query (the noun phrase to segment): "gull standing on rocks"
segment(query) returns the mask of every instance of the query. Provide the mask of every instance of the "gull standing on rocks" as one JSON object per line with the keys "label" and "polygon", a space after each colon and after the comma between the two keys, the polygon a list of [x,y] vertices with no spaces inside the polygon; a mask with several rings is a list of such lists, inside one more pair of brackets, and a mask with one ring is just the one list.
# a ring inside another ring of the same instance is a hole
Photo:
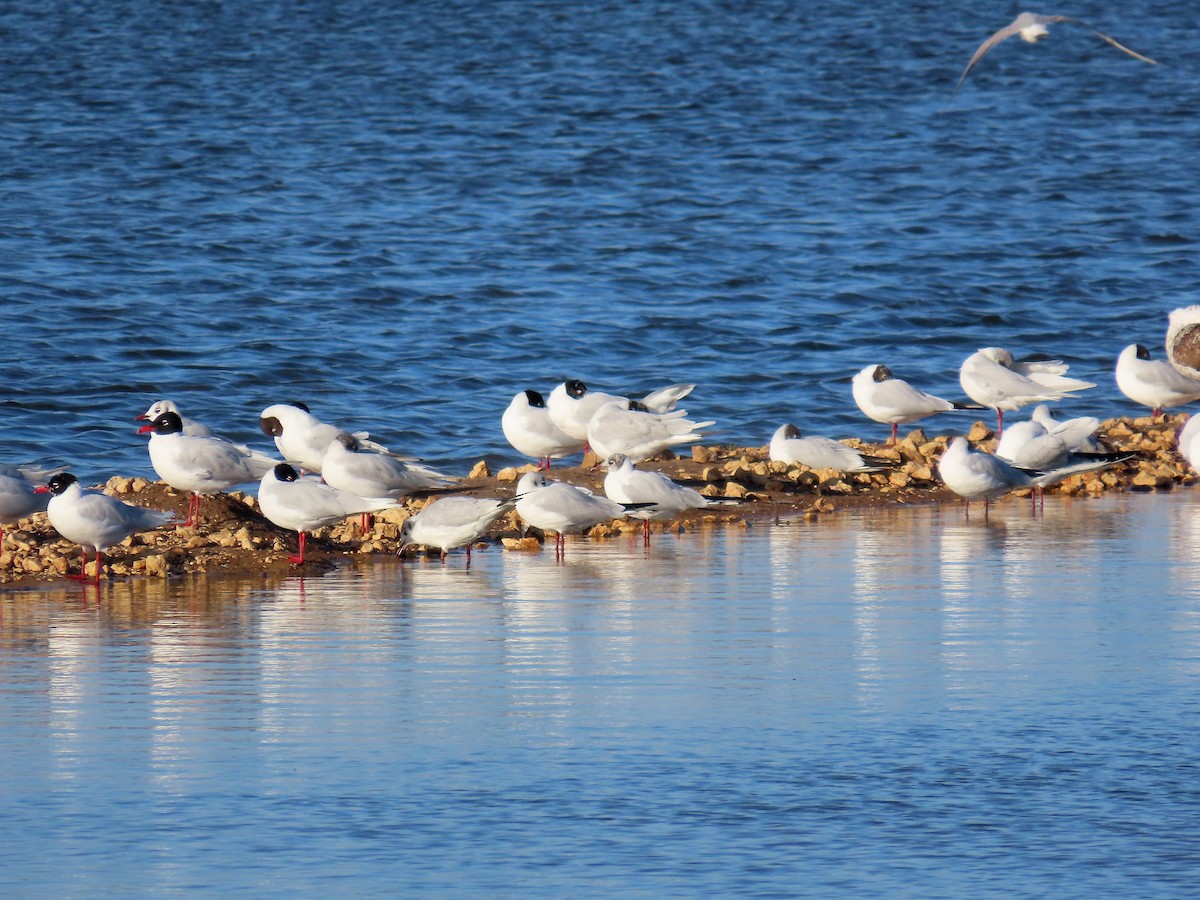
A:
{"label": "gull standing on rocks", "polygon": [[298,555],[289,558],[289,562],[298,565],[304,562],[307,532],[351,516],[396,507],[399,503],[391,498],[365,498],[330,486],[314,476],[301,476],[291,464],[280,463],[264,475],[260,482],[258,501],[263,515],[275,525],[298,533],[299,548]]}
{"label": "gull standing on rocks", "polygon": [[645,547],[650,545],[650,521],[670,518],[692,509],[703,509],[713,505],[737,503],[736,499],[721,497],[706,497],[697,490],[681,485],[662,473],[636,469],[630,459],[620,454],[615,454],[606,460],[607,474],[604,481],[604,493],[612,501],[630,506],[648,505],[628,511],[629,517],[643,520],[642,534]]}
{"label": "gull standing on rocks", "polygon": [[1135,454],[1124,452],[1101,452],[1081,451],[1070,447],[1064,439],[1067,434],[1050,432],[1037,420],[1029,420],[1011,425],[998,442],[995,452],[997,457],[1023,470],[1035,470],[1043,474],[1034,477],[1034,486],[1041,487],[1052,485],[1073,474],[1104,468],[1132,458]]}
{"label": "gull standing on rocks", "polygon": [[444,563],[450,550],[466,546],[466,566],[470,566],[472,545],[483,537],[494,522],[517,505],[517,498],[499,499],[456,496],[437,500],[406,520],[402,525],[400,554],[410,544],[437,547],[440,551],[440,561]]}
{"label": "gull standing on rocks", "polygon": [[1014,489],[1034,486],[1036,476],[1043,473],[1024,471],[993,455],[971,448],[964,436],[958,436],[953,439],[937,464],[938,475],[950,490],[963,497],[969,516],[969,501],[983,499],[986,520],[989,501]]}
{"label": "gull standing on rocks", "polygon": [[[545,532],[555,532],[555,560],[565,559],[565,535],[570,532],[581,531],[603,522],[623,518],[629,510],[630,506],[596,495],[585,489],[566,483],[549,481],[543,472],[537,471],[524,474],[516,487],[516,511],[524,522]],[[632,504],[634,509],[646,504]]]}
{"label": "gull standing on rocks", "polygon": [[199,524],[201,496],[224,492],[237,485],[259,481],[278,461],[259,452],[216,436],[187,435],[180,416],[175,412],[164,412],[155,418],[152,423],[138,429],[139,434],[149,433],[148,451],[153,468],[161,479],[175,489],[190,492],[189,509],[185,527]]}
{"label": "gull standing on rocks", "polygon": [[13,524],[26,517],[46,510],[49,498],[44,493],[38,493],[36,489],[51,473],[29,468],[23,468],[6,464],[0,464],[0,546],[3,542],[4,526]]}
{"label": "gull standing on rocks", "polygon": [[943,399],[920,390],[903,380],[896,378],[886,365],[869,365],[852,378],[852,394],[857,405],[866,416],[876,422],[892,425],[890,443],[895,444],[898,439],[898,424],[908,424],[942,411],[974,409],[983,409],[981,406]]}
{"label": "gull standing on rocks", "polygon": [[649,459],[676,445],[697,442],[705,436],[698,430],[713,425],[713,421],[697,422],[687,419],[685,409],[660,414],[633,409],[629,400],[610,401],[595,412],[588,425],[588,443],[593,451],[604,460],[618,453],[627,456],[634,464]]}
{"label": "gull standing on rocks", "polygon": [[843,473],[869,473],[883,471],[898,465],[895,461],[868,455],[827,437],[802,437],[799,429],[794,424],[785,424],[776,430],[770,441],[769,456],[772,461],[803,465],[811,469],[833,469]]}
{"label": "gull standing on rocks", "polygon": [[[272,405],[264,409],[260,415],[259,424],[261,430],[273,439],[284,460],[307,471],[320,474],[324,456],[330,445],[344,430],[334,425],[322,422],[313,415],[304,403],[294,402]],[[387,451],[385,447],[368,440],[369,434],[365,432],[355,432],[351,434],[367,448],[379,451]]]}
{"label": "gull standing on rocks", "polygon": [[1140,344],[1131,344],[1123,349],[1116,362],[1115,375],[1117,386],[1124,395],[1138,404],[1151,408],[1153,418],[1157,419],[1163,415],[1164,408],[1180,406],[1200,399],[1200,380],[1189,378],[1180,373],[1167,361],[1152,359],[1148,348]]}
{"label": "gull standing on rocks", "polygon": [[968,74],[993,47],[1011,37],[1018,35],[1026,42],[1033,44],[1048,36],[1048,25],[1066,23],[1081,25],[1109,44],[1137,59],[1152,65],[1156,65],[1155,61],[1132,50],[1090,25],[1072,17],[1059,15],[1045,15],[1023,11],[1012,23],[997,31],[981,43],[970,60],[955,86],[951,98],[956,94]]}
{"label": "gull standing on rocks", "polygon": [[[548,412],[556,427],[578,440],[586,441],[588,425],[594,413],[609,402],[624,401],[634,406],[629,398],[588,389],[584,382],[573,378],[557,386],[550,394],[546,401]],[[635,408],[652,413],[661,414],[672,411],[680,400],[695,388],[695,384],[673,384],[650,393],[637,402]]]}
{"label": "gull standing on rocks", "polygon": [[1051,434],[1055,435],[1072,451],[1099,453],[1107,452],[1108,448],[1099,441],[1096,436],[1101,424],[1099,418],[1088,416],[1076,417],[1060,420],[1055,417],[1048,404],[1040,404],[1034,408],[1031,419],[1040,424]]}
{"label": "gull standing on rocks", "polygon": [[170,412],[178,415],[183,426],[183,434],[190,436],[196,436],[203,437],[214,436],[214,432],[207,426],[193,419],[183,416],[180,412],[176,404],[169,400],[163,399],[154,402],[145,413],[135,417],[135,421],[154,421],[164,413]]}
{"label": "gull standing on rocks", "polygon": [[1012,354],[1004,348],[989,347],[981,349],[967,358],[960,367],[960,383],[964,391],[972,400],[996,411],[998,418],[997,434],[1003,434],[1003,411],[1013,411],[1032,402],[1055,401],[1069,396],[1072,392],[1095,387],[1095,383],[1064,377],[1070,367],[1058,360],[1026,361],[1014,361]]}
{"label": "gull standing on rocks", "polygon": [[548,412],[544,398],[538,391],[527,389],[516,394],[503,414],[501,422],[503,432],[510,445],[520,453],[537,460],[538,469],[550,469],[550,459],[559,459],[583,451],[585,441],[564,432],[555,425]]}
{"label": "gull standing on rocks", "polygon": [[38,493],[51,493],[47,508],[50,523],[58,533],[69,541],[80,545],[82,555],[81,572],[76,580],[87,580],[87,547],[95,549],[96,584],[100,581],[102,565],[102,551],[124,540],[135,533],[154,529],[172,522],[175,517],[173,513],[131,505],[96,490],[84,490],[75,476],[69,473],[61,473],[53,476],[48,483],[38,488]]}

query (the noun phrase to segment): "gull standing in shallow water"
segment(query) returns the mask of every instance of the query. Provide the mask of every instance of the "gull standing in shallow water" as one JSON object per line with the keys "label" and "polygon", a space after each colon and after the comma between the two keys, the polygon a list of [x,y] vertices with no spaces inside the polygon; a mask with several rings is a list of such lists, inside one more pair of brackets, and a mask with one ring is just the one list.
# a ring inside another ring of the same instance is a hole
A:
{"label": "gull standing in shallow water", "polygon": [[967,358],[960,367],[960,383],[964,391],[972,400],[996,411],[998,419],[997,435],[1003,434],[1003,412],[1016,410],[1028,403],[1060,400],[1079,390],[1095,387],[1095,383],[1064,377],[1070,367],[1058,360],[1016,361],[1008,350],[995,347],[981,349]]}
{"label": "gull standing in shallow water", "polygon": [[280,463],[262,477],[257,499],[263,515],[275,525],[298,533],[298,555],[289,558],[289,562],[298,565],[305,562],[306,534],[310,531],[360,513],[375,512],[397,506],[398,502],[391,498],[366,498],[333,488],[314,476],[302,476],[288,463]]}
{"label": "gull standing in shallow water", "polygon": [[1052,24],[1069,23],[1083,26],[1114,47],[1148,64],[1156,65],[1156,61],[1137,53],[1090,25],[1075,18],[1059,15],[1045,15],[1023,11],[1012,23],[997,31],[981,43],[970,60],[955,86],[951,96],[955,95],[969,73],[993,47],[1011,37],[1018,35],[1026,42],[1033,44],[1047,37],[1049,33],[1047,26]]}
{"label": "gull standing in shallow water", "polygon": [[468,497],[440,498],[406,520],[401,529],[401,555],[408,544],[436,547],[440,550],[440,561],[444,563],[450,550],[466,546],[466,566],[470,566],[472,545],[483,537],[494,522],[517,505],[517,498],[500,499]]}
{"label": "gull standing in shallow water", "polygon": [[604,481],[604,491],[609,499],[628,507],[646,505],[631,510],[626,514],[643,521],[643,544],[648,548],[650,544],[650,521],[670,518],[691,509],[703,509],[713,505],[737,503],[736,499],[723,497],[706,497],[697,490],[680,485],[664,474],[636,469],[630,459],[620,454],[614,454],[606,460],[607,474]]}
{"label": "gull standing in shallow water", "polygon": [[102,566],[102,551],[124,540],[133,534],[153,529],[172,522],[175,517],[173,513],[135,506],[95,490],[84,490],[75,476],[69,473],[61,473],[52,477],[46,485],[37,488],[38,493],[51,493],[47,508],[48,518],[57,532],[69,541],[80,545],[82,554],[81,573],[76,580],[86,580],[87,547],[95,549],[96,584],[100,581]]}
{"label": "gull standing in shallow water", "polygon": [[629,510],[643,507],[650,504],[624,504],[596,495],[585,489],[570,484],[550,481],[540,470],[524,474],[516,487],[516,512],[527,524],[546,532],[555,532],[555,560],[565,559],[565,535],[570,532],[581,531],[603,522],[623,518]]}
{"label": "gull standing in shallow water", "polygon": [[772,461],[803,465],[811,469],[833,469],[843,473],[868,473],[882,471],[897,466],[894,461],[865,454],[842,443],[826,437],[802,437],[799,429],[794,424],[784,424],[776,431],[770,441],[769,456]]}
{"label": "gull standing in shallow water", "polygon": [[993,455],[971,448],[964,436],[958,436],[953,439],[937,464],[938,474],[949,489],[963,498],[969,516],[969,501],[984,499],[984,514],[987,519],[989,501],[1014,489],[1035,486],[1035,477],[1043,473],[1024,471]]}
{"label": "gull standing in shallow water", "polygon": [[1162,416],[1165,408],[1183,405],[1200,399],[1200,380],[1189,378],[1180,373],[1168,361],[1152,359],[1148,348],[1140,344],[1131,344],[1124,348],[1117,359],[1115,370],[1116,383],[1121,392],[1136,403],[1151,408],[1153,419]]}
{"label": "gull standing in shallow water", "polygon": [[874,421],[892,426],[890,444],[898,441],[898,424],[908,424],[942,411],[974,409],[983,409],[981,406],[942,399],[920,390],[903,380],[896,378],[888,367],[883,365],[869,365],[852,378],[852,394],[857,405],[866,416]]}

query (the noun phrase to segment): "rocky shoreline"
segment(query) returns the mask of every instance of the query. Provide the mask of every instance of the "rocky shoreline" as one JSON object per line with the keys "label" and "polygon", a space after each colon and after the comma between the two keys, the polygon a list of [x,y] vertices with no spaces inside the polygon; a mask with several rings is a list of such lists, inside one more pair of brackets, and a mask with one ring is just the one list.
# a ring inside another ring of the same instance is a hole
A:
{"label": "rocky shoreline", "polygon": [[[936,463],[948,442],[947,436],[930,437],[917,428],[893,446],[850,439],[844,443],[896,462],[894,470],[870,474],[849,475],[768,461],[767,447],[694,446],[690,455],[643,464],[713,496],[736,497],[741,503],[690,512],[676,520],[653,523],[654,532],[684,532],[713,527],[744,527],[761,521],[814,520],[847,509],[901,504],[959,502],[937,479]],[[297,545],[297,535],[274,526],[259,514],[254,497],[233,492],[203,499],[200,527],[167,527],[135,535],[105,554],[103,574],[110,578],[143,577],[166,578],[195,574],[301,572],[316,574],[331,570],[352,555],[359,559],[399,553],[401,523],[437,495],[410,498],[404,507],[378,514],[365,535],[357,516],[314,533],[308,543],[308,560],[299,568],[287,562]],[[1149,417],[1112,419],[1103,423],[1097,436],[1111,449],[1137,454],[1132,460],[1108,469],[1073,476],[1046,492],[1072,496],[1098,496],[1111,491],[1153,491],[1195,483],[1197,475],[1175,449],[1176,434],[1189,417],[1180,414],[1156,420]],[[80,548],[61,539],[41,513],[6,529],[0,555],[0,590],[26,589],[79,573]],[[112,477],[104,487],[105,492],[131,503],[176,512],[182,522],[187,513],[188,495],[147,479]],[[533,466],[492,470],[482,460],[455,492],[483,496],[510,496],[520,475]],[[509,551],[538,552],[544,537],[534,529],[525,534],[515,512],[495,523],[488,540]],[[549,476],[601,492],[604,472],[595,458],[585,458],[580,466],[555,467]],[[596,541],[641,529],[640,521],[624,520],[595,526],[586,534]],[[967,435],[973,445],[994,450],[995,436],[984,423],[976,422]],[[421,548],[409,548],[405,555],[418,555]],[[94,563],[89,561],[87,575],[95,575]]]}

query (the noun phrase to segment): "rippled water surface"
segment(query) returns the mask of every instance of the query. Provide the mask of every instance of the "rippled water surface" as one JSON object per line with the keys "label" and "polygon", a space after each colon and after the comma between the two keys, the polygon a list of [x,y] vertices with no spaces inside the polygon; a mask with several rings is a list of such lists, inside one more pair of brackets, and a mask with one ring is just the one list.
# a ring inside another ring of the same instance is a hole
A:
{"label": "rippled water surface", "polygon": [[304,399],[324,418],[369,429],[393,445],[454,469],[487,455],[514,461],[497,421],[512,394],[577,377],[610,391],[639,392],[679,379],[698,382],[689,410],[719,423],[719,439],[760,445],[783,420],[835,436],[884,434],[851,406],[847,378],[875,361],[937,392],[957,395],[956,366],[980,345],[1059,354],[1099,387],[1073,404],[1075,411],[1107,415],[1133,411],[1110,379],[1116,352],[1133,339],[1160,349],[1167,310],[1196,300],[1200,62],[1191,3],[1083,3],[1070,11],[1161,63],[1149,67],[1068,24],[1035,47],[1013,39],[991,52],[947,108],[949,92],[975,46],[1017,9],[966,4],[497,2],[117,3],[7,4],[0,12],[0,152],[4,173],[0,226],[5,335],[0,443],[5,459],[70,462],[84,478],[150,472],[143,444],[127,423],[161,394],[230,435],[261,442],[256,414],[272,401]]}
{"label": "rippled water surface", "polygon": [[0,660],[0,888],[6,894],[75,895],[237,891],[279,896],[347,891],[358,895],[641,896],[1186,896],[1198,869],[1200,624],[1198,496],[1193,494],[1047,503],[1045,518],[1031,519],[1023,502],[1002,503],[987,524],[947,506],[660,539],[646,556],[638,541],[570,542],[565,566],[545,554],[478,553],[474,567],[389,564],[276,584],[130,582],[3,596]]}

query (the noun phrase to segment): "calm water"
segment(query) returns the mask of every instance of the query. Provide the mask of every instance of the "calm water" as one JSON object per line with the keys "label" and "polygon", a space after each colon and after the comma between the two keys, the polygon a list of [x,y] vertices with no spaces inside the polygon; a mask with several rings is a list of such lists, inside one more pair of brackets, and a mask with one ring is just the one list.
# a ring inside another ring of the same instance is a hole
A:
{"label": "calm water", "polygon": [[964,521],[958,508],[928,508],[658,540],[647,559],[637,541],[572,542],[562,567],[545,554],[479,553],[474,566],[387,565],[278,584],[136,582],[57,590],[1,598],[0,889],[7,895],[75,895],[234,891],[286,896],[347,890],[357,895],[636,896],[1184,896],[1195,887],[1200,756],[1200,592],[1195,585],[1200,494],[1047,503],[1045,519],[1030,520],[1024,503],[1002,504],[990,523]]}
{"label": "calm water", "polygon": [[1059,354],[1098,386],[1071,409],[1105,416],[1133,411],[1110,379],[1116,353],[1134,339],[1160,349],[1168,310],[1198,299],[1200,61],[1191,2],[1078,3],[1071,12],[1161,62],[1148,67],[1068,24],[1036,48],[1013,40],[990,53],[943,115],[938,115],[973,48],[1019,8],[962,3],[524,2],[69,2],[51,4],[0,4],[0,253],[5,341],[0,446],[4,459],[67,461],[86,479],[151,472],[143,445],[128,421],[161,394],[228,434],[269,446],[255,427],[258,411],[276,400],[305,399],[324,418],[369,429],[395,446],[456,470],[483,456],[515,461],[499,430],[499,413],[516,391],[578,377],[609,390],[637,392],[686,378],[700,384],[688,408],[720,423],[720,440],[762,444],[783,420],[835,436],[885,434],[852,407],[847,378],[876,361],[935,391],[957,395],[957,365],[980,345]]}

